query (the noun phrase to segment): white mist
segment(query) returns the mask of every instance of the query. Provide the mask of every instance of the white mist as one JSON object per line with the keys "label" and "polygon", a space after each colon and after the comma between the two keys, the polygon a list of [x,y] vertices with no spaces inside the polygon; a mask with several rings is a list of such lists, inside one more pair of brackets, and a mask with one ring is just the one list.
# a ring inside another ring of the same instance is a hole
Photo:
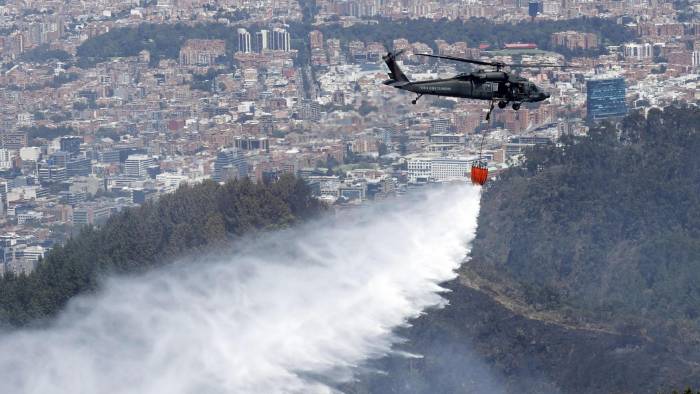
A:
{"label": "white mist", "polygon": [[479,189],[464,186],[435,189],[294,229],[272,234],[235,246],[235,253],[176,264],[143,276],[117,278],[107,281],[99,294],[75,299],[49,329],[18,331],[0,336],[0,393],[120,394],[125,393],[317,393],[333,392],[324,382],[350,379],[353,368],[366,360],[387,354],[398,339],[392,335],[392,329],[419,315],[425,308],[442,305],[439,283],[451,279],[466,255],[475,231],[479,204]]}

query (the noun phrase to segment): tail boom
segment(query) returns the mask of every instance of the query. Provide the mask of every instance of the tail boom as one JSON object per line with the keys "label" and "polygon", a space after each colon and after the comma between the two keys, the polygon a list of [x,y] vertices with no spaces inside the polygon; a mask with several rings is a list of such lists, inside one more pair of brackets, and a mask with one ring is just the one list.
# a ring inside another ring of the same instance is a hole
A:
{"label": "tail boom", "polygon": [[403,50],[396,52],[390,52],[382,57],[390,71],[388,75],[390,79],[384,82],[384,84],[396,87],[402,86],[410,82],[409,80],[402,71],[396,62],[396,57],[403,53],[405,51]]}

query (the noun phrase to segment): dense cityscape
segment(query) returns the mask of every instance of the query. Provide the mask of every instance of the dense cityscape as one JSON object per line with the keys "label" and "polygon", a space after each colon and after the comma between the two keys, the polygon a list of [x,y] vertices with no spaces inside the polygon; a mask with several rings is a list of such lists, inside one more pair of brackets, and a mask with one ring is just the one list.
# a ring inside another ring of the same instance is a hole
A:
{"label": "dense cityscape", "polygon": [[[306,179],[319,199],[338,209],[392,196],[428,182],[466,181],[483,139],[483,154],[493,175],[519,162],[524,148],[557,141],[562,135],[584,135],[591,124],[678,102],[696,105],[700,99],[700,3],[676,1],[430,1],[326,0],[314,2],[286,0],[253,2],[188,0],[126,1],[7,1],[0,5],[0,106],[0,197],[0,272],[30,273],[47,252],[87,225],[101,225],[116,212],[154,200],[184,184],[247,178],[256,183],[271,181],[288,172]],[[453,76],[468,69],[458,64],[416,56],[417,52],[525,64],[518,71],[552,96],[545,102],[496,110],[489,123],[485,118],[489,106],[482,101],[424,97],[412,106],[413,96],[381,84],[388,77],[381,55],[405,49],[399,61],[411,80]],[[470,37],[454,27],[473,24],[507,32],[492,38]],[[407,31],[405,20],[436,26],[431,37]],[[537,37],[516,31],[534,24],[546,27],[547,36]],[[537,63],[566,65],[570,68],[544,69],[526,66]]]}

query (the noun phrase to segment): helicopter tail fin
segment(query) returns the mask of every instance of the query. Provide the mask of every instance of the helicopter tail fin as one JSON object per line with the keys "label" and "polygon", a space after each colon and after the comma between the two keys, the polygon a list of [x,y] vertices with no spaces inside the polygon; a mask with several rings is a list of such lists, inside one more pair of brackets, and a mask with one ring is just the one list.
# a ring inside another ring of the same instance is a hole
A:
{"label": "helicopter tail fin", "polygon": [[390,79],[384,82],[385,84],[394,86],[395,85],[404,84],[410,82],[409,80],[402,71],[396,62],[396,58],[406,50],[402,50],[397,52],[390,52],[382,57],[390,71],[388,74]]}

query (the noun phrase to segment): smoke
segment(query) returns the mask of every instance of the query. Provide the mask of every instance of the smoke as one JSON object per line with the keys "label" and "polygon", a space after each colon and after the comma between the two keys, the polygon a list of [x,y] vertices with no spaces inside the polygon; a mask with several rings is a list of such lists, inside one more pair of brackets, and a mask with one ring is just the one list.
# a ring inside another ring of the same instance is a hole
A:
{"label": "smoke", "polygon": [[184,261],[142,276],[107,279],[100,294],[76,298],[49,328],[17,331],[0,336],[0,393],[208,393],[333,393],[330,383],[350,380],[354,369],[368,360],[385,356],[399,339],[391,332],[430,307],[444,304],[439,283],[456,277],[454,271],[465,257],[474,234],[479,205],[479,190],[465,185],[429,190],[288,230],[238,242],[229,253]]}

